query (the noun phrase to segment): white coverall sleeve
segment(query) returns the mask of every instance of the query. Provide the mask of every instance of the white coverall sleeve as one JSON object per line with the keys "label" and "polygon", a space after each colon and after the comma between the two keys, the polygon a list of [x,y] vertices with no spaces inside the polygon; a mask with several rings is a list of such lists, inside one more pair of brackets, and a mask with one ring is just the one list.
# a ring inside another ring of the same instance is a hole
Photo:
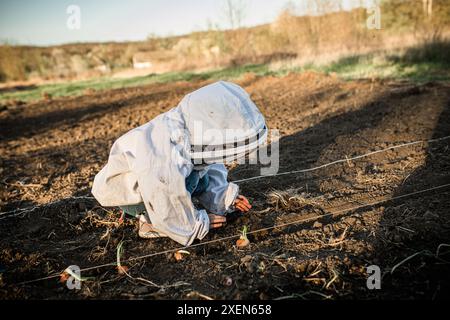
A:
{"label": "white coverall sleeve", "polygon": [[213,164],[208,167],[209,185],[206,191],[199,196],[198,198],[200,202],[209,212],[222,215],[232,210],[232,206],[239,193],[239,187],[235,184],[227,181],[228,171],[223,164]]}
{"label": "white coverall sleeve", "polygon": [[193,205],[190,194],[185,187],[185,179],[183,175],[174,173],[169,177],[163,175],[151,178],[147,173],[143,172],[138,178],[139,189],[149,217],[155,228],[177,242],[185,246],[189,246],[196,239],[201,239],[205,237],[209,230],[209,218],[205,210],[197,210]]}
{"label": "white coverall sleeve", "polygon": [[[158,147],[153,149],[157,156],[150,157],[146,155],[144,150],[140,149],[141,154],[137,157],[138,160],[133,163],[133,170],[136,174],[138,187],[147,212],[150,219],[155,228],[177,242],[185,246],[189,246],[196,239],[201,239],[205,237],[209,230],[209,218],[205,210],[197,210],[192,202],[190,193],[187,191],[185,182],[186,174],[186,163],[190,163],[179,154],[170,141],[168,130],[162,129],[154,132],[152,148],[158,143]],[[151,158],[151,165],[147,163]]]}

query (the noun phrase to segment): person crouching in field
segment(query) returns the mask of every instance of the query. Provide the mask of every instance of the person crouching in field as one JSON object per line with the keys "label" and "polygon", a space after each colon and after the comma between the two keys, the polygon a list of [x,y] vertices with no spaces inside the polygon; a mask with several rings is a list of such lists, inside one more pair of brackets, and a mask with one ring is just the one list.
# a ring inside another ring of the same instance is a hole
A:
{"label": "person crouching in field", "polygon": [[[221,81],[206,86],[185,96],[178,106],[158,116],[149,122],[124,134],[113,145],[110,152],[108,162],[96,176],[93,184],[92,193],[102,206],[118,206],[126,214],[136,217],[139,222],[139,236],[143,238],[168,237],[185,246],[189,246],[196,239],[203,239],[210,229],[224,226],[226,222],[226,214],[236,210],[247,212],[251,207],[249,201],[239,193],[239,187],[235,184],[227,181],[228,172],[224,164],[232,162],[245,156],[254,151],[267,140],[267,130],[264,117],[245,91],[238,85],[228,82]],[[202,209],[197,209],[192,202],[193,197],[197,199]]]}

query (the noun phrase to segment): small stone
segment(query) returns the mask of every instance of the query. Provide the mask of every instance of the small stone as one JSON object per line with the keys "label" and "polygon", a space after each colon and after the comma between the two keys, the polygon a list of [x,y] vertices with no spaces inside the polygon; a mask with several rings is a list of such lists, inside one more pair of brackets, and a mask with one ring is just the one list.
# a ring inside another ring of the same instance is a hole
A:
{"label": "small stone", "polygon": [[228,287],[232,285],[233,283],[233,279],[231,277],[227,276],[226,276],[223,281],[223,285]]}

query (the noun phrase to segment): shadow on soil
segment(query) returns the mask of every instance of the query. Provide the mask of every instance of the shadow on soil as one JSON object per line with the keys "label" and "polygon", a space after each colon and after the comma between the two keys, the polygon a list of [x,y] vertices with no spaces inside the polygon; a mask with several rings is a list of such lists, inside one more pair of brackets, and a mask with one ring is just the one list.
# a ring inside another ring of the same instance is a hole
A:
{"label": "shadow on soil", "polygon": [[[400,276],[391,276],[387,273],[394,265],[415,252],[425,250],[434,251],[440,243],[449,243],[449,197],[434,198],[430,195],[402,202],[389,204],[387,209],[377,206],[373,208],[382,212],[374,238],[366,231],[357,234],[373,246],[373,251],[360,253],[322,249],[313,257],[299,255],[306,264],[309,260],[336,256],[340,261],[348,253],[352,263],[348,268],[340,264],[335,265],[347,280],[346,296],[364,298],[370,297],[401,298],[417,297],[438,298],[448,294],[448,264],[438,264],[432,256],[422,256],[399,267]],[[358,110],[330,116],[317,124],[280,140],[280,172],[303,169],[358,154],[365,154],[373,145],[382,148],[404,142],[450,135],[449,96],[443,101],[437,100],[430,106],[429,100],[438,85],[428,84],[381,92],[375,99]],[[79,201],[66,206],[44,209],[42,216],[32,216],[0,225],[2,243],[11,243],[2,259],[19,247],[24,256],[39,252],[44,253],[47,261],[51,261],[53,269],[63,268],[73,260],[86,262],[85,267],[115,260],[115,245],[126,236],[134,244],[127,247],[127,257],[179,247],[170,239],[160,239],[151,242],[139,240],[131,224],[126,229],[116,228],[108,235],[104,226],[94,219],[81,223],[83,217],[78,214],[79,210],[97,206],[94,202]],[[227,271],[243,287],[215,289],[203,282],[205,269],[214,271],[214,262],[223,259],[232,265],[236,258],[229,243],[218,243],[191,252],[191,259],[185,263],[169,263],[166,257],[157,257],[139,267],[139,271],[151,276],[152,280],[159,283],[180,280],[173,275],[187,275],[182,278],[193,283],[195,288],[205,293],[231,299],[236,297],[258,299],[261,292],[271,298],[281,295],[275,286],[281,287],[286,295],[318,288],[297,280],[299,271],[290,269],[277,279],[269,275],[263,279],[254,272],[250,274],[237,271]],[[360,161],[353,167],[345,165],[332,166],[314,173],[268,178],[241,184],[242,193],[256,199],[265,199],[268,191],[298,188],[310,194],[318,195],[357,185],[358,171],[370,174],[374,169],[370,162]],[[426,152],[426,163],[408,176],[402,176],[406,182],[396,186],[389,192],[394,196],[441,184],[449,171],[447,143],[436,146],[430,145]],[[258,213],[209,235],[207,240],[236,234],[237,223],[250,223],[252,230],[273,225],[279,217],[278,211],[269,214]],[[366,266],[378,264],[385,275],[382,282],[382,290],[369,292],[366,287],[366,278],[350,275],[347,269],[353,266]],[[297,252],[293,242],[279,242],[275,236],[289,236],[312,226],[308,223],[272,233],[272,242],[255,247],[263,253],[275,252],[281,248],[293,255]],[[43,275],[37,268],[29,270],[30,261],[20,257],[10,270],[24,268],[25,272],[11,273],[4,277],[13,283]],[[119,297],[121,293],[133,290],[137,285],[123,281],[113,283],[110,291],[92,285],[88,291],[95,296]],[[38,284],[26,288],[29,295],[46,297],[59,296],[71,297],[73,293],[55,291],[59,284],[47,285]],[[258,175],[260,167],[243,165],[230,172],[231,181]],[[73,117],[95,117],[113,107],[104,104],[99,112],[95,107],[74,111]],[[68,114],[62,110],[54,114],[54,122],[38,130],[46,130],[63,124]],[[398,150],[394,158],[407,158],[411,150]],[[321,222],[335,223],[351,214],[347,213]],[[63,255],[68,249],[61,244],[70,243],[71,256]],[[168,296],[182,298],[177,288]],[[392,160],[382,155],[371,160],[376,161]],[[100,258],[94,259],[97,250],[106,250]],[[255,209],[262,209],[264,201],[255,202]],[[48,115],[27,120],[42,122]],[[24,135],[14,132],[7,137],[13,139]],[[65,158],[70,151],[63,149],[60,157]],[[331,182],[323,181],[323,177],[333,177]],[[52,218],[56,224],[49,223]],[[344,191],[339,196],[346,196]]]}
{"label": "shadow on soil", "polygon": [[[280,139],[280,173],[313,167],[339,159],[369,152],[374,145],[379,149],[409,141],[432,139],[450,135],[450,99],[449,95],[441,105],[430,108],[427,97],[435,90],[436,84],[430,83],[421,86],[381,93],[377,98],[358,110],[331,117],[310,128]],[[427,255],[422,255],[398,268],[394,276],[389,274],[392,267],[414,253],[426,250],[434,254],[441,243],[450,244],[450,202],[447,189],[431,192],[398,201],[393,201],[375,206],[382,213],[375,239],[366,231],[354,236],[364,237],[375,249],[361,256],[350,255],[352,260],[366,266],[374,264],[379,265],[383,274],[383,290],[367,290],[365,277],[361,277],[348,288],[356,297],[413,298],[443,298],[450,293],[449,259],[448,248],[442,248],[443,256],[438,258]],[[270,190],[285,190],[291,188],[300,188],[306,193],[318,195],[357,184],[357,172],[345,165],[337,165],[318,171],[313,174],[296,174],[265,178],[241,183],[242,192],[254,198],[264,198]],[[392,197],[444,184],[449,183],[450,163],[447,141],[431,145],[425,150],[426,162],[409,174],[403,169],[404,182],[390,191]],[[259,175],[261,166],[253,167],[245,165],[233,170],[229,176],[236,180]],[[279,215],[258,214],[252,229],[274,225]],[[356,169],[367,174],[373,173],[373,162],[384,161],[384,154],[356,164]],[[336,222],[352,214],[367,211],[369,207],[332,218],[319,220],[324,224]],[[295,233],[312,226],[313,222],[287,228],[280,233]],[[408,159],[411,149],[400,149],[394,152],[397,158]],[[343,258],[346,253],[325,250],[319,256],[338,256]],[[290,290],[304,291],[308,286],[300,285],[295,288],[291,285]],[[333,176],[333,183],[327,185],[322,178]]]}

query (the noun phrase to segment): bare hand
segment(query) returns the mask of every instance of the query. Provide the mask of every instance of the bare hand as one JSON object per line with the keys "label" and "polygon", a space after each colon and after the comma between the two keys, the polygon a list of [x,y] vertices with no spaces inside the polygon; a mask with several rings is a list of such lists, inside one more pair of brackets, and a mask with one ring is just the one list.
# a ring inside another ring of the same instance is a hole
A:
{"label": "bare hand", "polygon": [[210,229],[223,227],[226,223],[226,217],[220,215],[212,214],[208,214],[210,222]]}
{"label": "bare hand", "polygon": [[234,204],[235,208],[242,212],[248,212],[251,208],[252,207],[248,200],[245,196],[241,195],[238,195],[234,202]]}

